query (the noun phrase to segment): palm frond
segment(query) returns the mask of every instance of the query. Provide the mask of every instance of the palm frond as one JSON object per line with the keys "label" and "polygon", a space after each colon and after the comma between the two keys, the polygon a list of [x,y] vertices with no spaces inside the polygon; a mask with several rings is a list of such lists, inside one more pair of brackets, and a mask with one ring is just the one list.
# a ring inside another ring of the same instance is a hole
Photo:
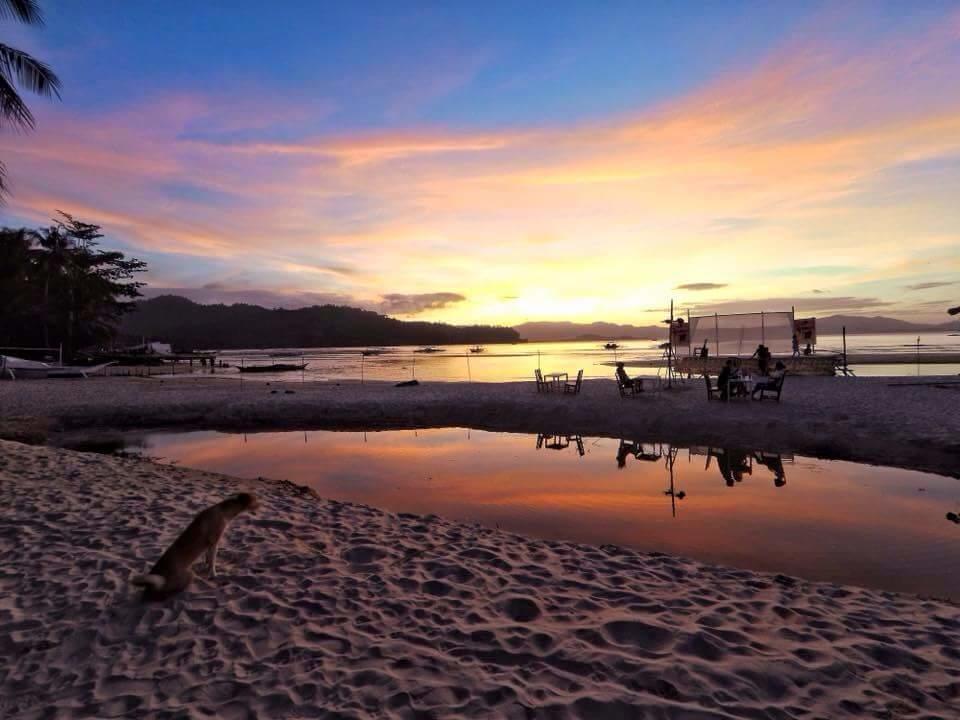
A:
{"label": "palm frond", "polygon": [[0,161],[0,206],[5,205],[6,198],[10,193],[10,189],[6,179],[6,166]]}
{"label": "palm frond", "polygon": [[0,19],[4,19],[13,18],[27,24],[40,25],[44,23],[42,12],[36,0],[0,0]]}
{"label": "palm frond", "polygon": [[20,85],[39,95],[50,97],[55,96],[59,98],[60,80],[50,67],[41,61],[34,58],[27,53],[0,43],[0,73],[9,81],[15,80]]}
{"label": "palm frond", "polygon": [[14,87],[4,76],[0,73],[0,128],[10,125],[17,129],[28,130],[35,128],[34,117]]}

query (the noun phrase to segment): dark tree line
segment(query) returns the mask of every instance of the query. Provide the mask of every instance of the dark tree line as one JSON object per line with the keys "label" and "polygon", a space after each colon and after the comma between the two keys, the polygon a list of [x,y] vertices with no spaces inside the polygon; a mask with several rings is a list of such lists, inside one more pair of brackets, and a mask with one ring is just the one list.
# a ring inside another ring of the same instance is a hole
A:
{"label": "dark tree line", "polygon": [[0,346],[53,347],[63,344],[65,357],[72,357],[76,351],[106,343],[114,337],[121,317],[132,308],[143,284],[134,279],[147,268],[145,263],[119,252],[99,249],[100,226],[80,221],[65,213],[61,213],[52,226],[39,229],[0,229]]}
{"label": "dark tree line", "polygon": [[169,295],[138,302],[136,310],[124,317],[120,331],[131,341],[139,341],[143,337],[170,342],[177,350],[392,345],[424,345],[516,342],[519,338],[517,331],[506,327],[476,326],[457,326],[440,323],[400,321],[374,312],[349,307],[326,305],[291,310],[266,308],[249,304],[219,305],[201,305],[182,297]]}

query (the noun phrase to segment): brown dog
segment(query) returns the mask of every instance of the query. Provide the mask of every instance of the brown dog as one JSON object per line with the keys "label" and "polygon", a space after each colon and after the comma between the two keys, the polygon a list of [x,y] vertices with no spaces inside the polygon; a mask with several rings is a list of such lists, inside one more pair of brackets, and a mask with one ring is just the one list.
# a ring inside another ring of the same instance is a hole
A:
{"label": "brown dog", "polygon": [[133,576],[131,583],[144,588],[143,600],[162,600],[187,588],[194,577],[191,566],[205,552],[207,569],[211,578],[216,576],[216,557],[218,544],[228,523],[240,513],[255,510],[258,505],[257,497],[248,493],[239,493],[199,513],[156,563],[148,574]]}

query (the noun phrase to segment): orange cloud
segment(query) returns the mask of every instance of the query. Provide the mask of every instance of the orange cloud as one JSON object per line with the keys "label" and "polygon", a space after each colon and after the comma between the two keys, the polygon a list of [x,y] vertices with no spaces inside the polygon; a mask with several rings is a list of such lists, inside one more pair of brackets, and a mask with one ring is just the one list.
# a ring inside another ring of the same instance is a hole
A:
{"label": "orange cloud", "polygon": [[[687,95],[600,122],[484,131],[424,128],[318,137],[286,142],[267,140],[236,141],[231,132],[254,127],[270,129],[251,109],[238,108],[227,118],[203,98],[176,98],[97,117],[52,116],[31,139],[0,137],[0,150],[16,186],[10,210],[33,219],[61,208],[100,222],[143,249],[220,258],[246,268],[288,274],[292,289],[375,297],[401,276],[405,293],[462,291],[469,301],[437,309],[435,318],[522,321],[539,307],[603,314],[609,320],[638,321],[637,310],[659,301],[690,276],[730,284],[744,278],[756,296],[799,292],[807,279],[763,280],[744,267],[743,256],[773,268],[797,265],[797,254],[828,255],[863,272],[842,282],[889,282],[891,294],[916,269],[904,266],[911,253],[955,240],[960,228],[932,224],[947,199],[888,196],[877,185],[902,166],[945,159],[960,153],[960,99],[945,90],[957,78],[960,14],[954,14],[922,36],[902,36],[856,52],[833,47],[815,35],[799,38],[754,67],[727,73]],[[537,287],[537,304],[511,303],[515,317],[503,318],[502,288]],[[281,124],[302,111],[282,107],[270,121]],[[742,219],[732,229],[718,230],[722,218]]]}

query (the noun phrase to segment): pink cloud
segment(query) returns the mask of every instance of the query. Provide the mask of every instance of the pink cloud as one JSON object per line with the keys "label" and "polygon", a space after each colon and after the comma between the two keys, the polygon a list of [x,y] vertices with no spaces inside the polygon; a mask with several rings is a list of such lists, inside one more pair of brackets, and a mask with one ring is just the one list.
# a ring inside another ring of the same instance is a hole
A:
{"label": "pink cloud", "polygon": [[[99,222],[145,249],[224,258],[285,271],[302,289],[326,289],[333,280],[366,297],[396,272],[407,272],[426,293],[438,272],[456,271],[465,283],[493,283],[484,267],[519,273],[515,264],[536,261],[556,288],[568,289],[569,255],[589,243],[598,248],[582,262],[599,275],[612,272],[604,249],[628,241],[651,254],[683,246],[689,258],[710,250],[716,218],[737,217],[763,221],[740,226],[736,233],[748,251],[788,262],[789,246],[875,255],[858,240],[867,220],[843,202],[854,193],[869,192],[875,178],[902,164],[960,153],[960,99],[943,89],[958,75],[959,13],[922,36],[900,37],[854,53],[813,37],[798,38],[756,66],[727,74],[688,95],[602,122],[480,131],[414,126],[397,130],[317,136],[282,133],[299,139],[281,142],[271,130],[295,128],[335,108],[331,103],[272,104],[269,113],[241,99],[174,96],[95,116],[45,112],[40,130],[30,138],[0,135],[0,155],[7,163],[16,191],[10,209],[31,218],[48,217],[56,207]],[[436,82],[435,93],[454,92],[483,68],[483,57]],[[826,223],[847,239],[808,240]],[[311,272],[314,267],[361,267],[357,273]],[[528,239],[550,237],[552,259],[543,260],[543,243]],[[896,227],[911,231],[905,207]],[[682,279],[663,278],[667,290]]]}

